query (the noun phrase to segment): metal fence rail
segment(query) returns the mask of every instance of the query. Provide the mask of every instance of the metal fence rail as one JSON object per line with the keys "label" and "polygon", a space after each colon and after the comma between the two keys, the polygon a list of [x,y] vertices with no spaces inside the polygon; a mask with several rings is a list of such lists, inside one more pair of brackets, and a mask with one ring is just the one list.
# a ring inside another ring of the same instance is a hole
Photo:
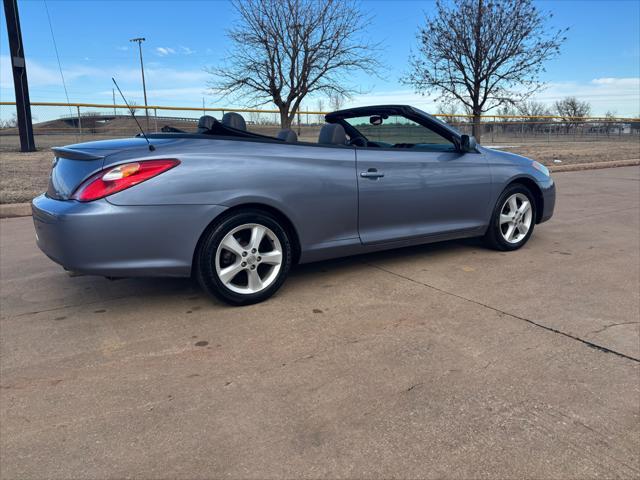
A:
{"label": "metal fence rail", "polygon": [[[640,118],[585,117],[571,118],[556,116],[542,116],[486,115],[481,118],[482,143],[489,144],[589,141],[609,140],[613,141],[640,140]],[[126,105],[119,104],[32,102],[32,112],[37,148],[43,148],[80,141],[135,135],[138,131]],[[268,135],[275,135],[279,129],[279,111],[270,109],[213,108],[153,105],[147,107],[134,105],[135,116],[146,129],[159,132],[164,126],[195,132],[195,125],[200,116],[206,114],[220,118],[226,112],[243,113],[249,130]],[[18,133],[15,121],[15,102],[0,102],[0,149],[11,152],[19,149]],[[292,128],[296,129],[302,140],[311,141],[316,140],[326,112],[303,110],[296,115]],[[457,128],[464,133],[472,133],[472,116],[461,114],[436,114],[440,119]]]}

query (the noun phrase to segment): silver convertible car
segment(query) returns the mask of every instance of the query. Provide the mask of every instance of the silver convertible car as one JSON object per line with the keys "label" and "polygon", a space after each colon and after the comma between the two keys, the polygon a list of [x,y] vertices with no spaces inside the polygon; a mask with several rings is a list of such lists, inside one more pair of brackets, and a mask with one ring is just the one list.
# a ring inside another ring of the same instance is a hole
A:
{"label": "silver convertible car", "polygon": [[33,200],[32,207],[38,245],[44,253],[67,270],[109,277],[155,276],[195,276],[205,290],[231,305],[245,305],[265,300],[281,287],[292,265],[393,248],[459,238],[483,236],[489,246],[501,250],[516,250],[528,241],[536,224],[551,218],[555,201],[555,186],[546,167],[525,157],[480,147],[473,139],[414,107],[398,105],[345,109],[327,114],[317,142],[299,141],[292,130],[282,130],[275,138],[249,132],[241,115],[227,112],[220,121],[206,115],[199,120],[197,132],[189,133],[166,127],[165,132],[124,139],[89,142],[53,149],[55,156],[47,192]]}

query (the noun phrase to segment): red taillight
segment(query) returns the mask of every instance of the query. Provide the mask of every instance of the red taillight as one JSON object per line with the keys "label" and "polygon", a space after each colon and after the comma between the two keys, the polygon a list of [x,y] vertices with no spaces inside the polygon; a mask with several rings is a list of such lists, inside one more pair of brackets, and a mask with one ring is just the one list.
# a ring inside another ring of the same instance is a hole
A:
{"label": "red taillight", "polygon": [[131,187],[160,174],[178,165],[180,161],[176,159],[164,159],[160,160],[152,160],[128,163],[110,167],[95,174],[80,185],[71,198],[79,201],[86,202],[96,200],[121,191]]}

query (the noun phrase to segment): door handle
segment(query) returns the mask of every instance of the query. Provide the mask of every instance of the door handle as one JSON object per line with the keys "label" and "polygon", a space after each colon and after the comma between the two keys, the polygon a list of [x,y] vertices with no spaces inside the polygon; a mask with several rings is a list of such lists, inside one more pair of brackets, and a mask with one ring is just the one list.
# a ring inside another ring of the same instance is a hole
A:
{"label": "door handle", "polygon": [[368,170],[360,173],[360,176],[364,178],[376,179],[384,177],[384,173],[378,172],[378,170],[374,168],[369,168]]}

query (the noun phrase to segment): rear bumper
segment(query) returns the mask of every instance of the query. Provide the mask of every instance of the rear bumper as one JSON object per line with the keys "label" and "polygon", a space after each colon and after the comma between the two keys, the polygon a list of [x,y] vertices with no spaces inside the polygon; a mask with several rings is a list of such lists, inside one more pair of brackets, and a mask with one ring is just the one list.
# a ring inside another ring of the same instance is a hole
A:
{"label": "rear bumper", "polygon": [[116,206],[103,199],[94,202],[60,201],[42,195],[32,200],[32,213],[36,234],[37,245],[48,257],[66,269],[88,274],[117,277],[140,276],[190,276],[193,256],[199,238],[211,221],[228,207],[214,205]]}
{"label": "rear bumper", "polygon": [[555,207],[556,197],[556,188],[555,183],[550,176],[546,181],[542,182],[538,182],[542,192],[543,202],[543,209],[538,223],[544,222],[550,219],[553,215]]}

